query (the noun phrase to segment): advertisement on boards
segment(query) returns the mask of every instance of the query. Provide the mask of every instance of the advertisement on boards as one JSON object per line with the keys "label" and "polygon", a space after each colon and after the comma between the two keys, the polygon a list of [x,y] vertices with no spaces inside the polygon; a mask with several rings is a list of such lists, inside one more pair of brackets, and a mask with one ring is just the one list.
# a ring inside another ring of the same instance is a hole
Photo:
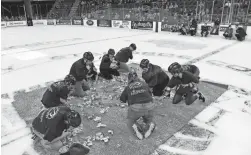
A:
{"label": "advertisement on boards", "polygon": [[116,20],[112,20],[112,27],[115,28],[126,28],[131,29],[131,21],[126,21]]}
{"label": "advertisement on boards", "polygon": [[134,29],[150,30],[154,29],[153,28],[153,22],[151,21],[131,21],[131,28]]}

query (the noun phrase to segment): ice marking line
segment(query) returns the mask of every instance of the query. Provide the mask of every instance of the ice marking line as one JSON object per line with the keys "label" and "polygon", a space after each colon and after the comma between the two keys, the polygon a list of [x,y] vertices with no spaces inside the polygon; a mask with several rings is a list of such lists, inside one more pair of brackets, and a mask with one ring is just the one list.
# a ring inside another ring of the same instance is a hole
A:
{"label": "ice marking line", "polygon": [[226,45],[220,48],[209,53],[207,53],[203,55],[193,59],[185,63],[186,64],[192,64],[202,60],[208,57],[216,54],[233,46],[239,43],[240,42],[235,42],[235,43],[228,45]]}
{"label": "ice marking line", "polygon": [[12,140],[7,142],[8,143],[1,144],[1,147],[5,146],[20,139],[25,137],[31,135],[31,133],[27,133],[27,134],[21,136]]}
{"label": "ice marking line", "polygon": [[[52,57],[50,57],[50,59],[46,61],[40,63],[34,64],[29,65],[14,69],[9,70],[8,69],[9,68],[5,69],[0,69],[3,70],[7,70],[9,71],[3,72],[2,71],[2,75],[4,75],[10,73],[14,71],[21,70],[27,68],[33,67],[36,66],[50,62],[52,62],[56,60],[51,58],[53,58],[56,56]],[[82,51],[81,53],[77,53],[65,55],[61,55],[64,57],[62,59],[68,58],[69,60],[69,56],[74,56],[71,58],[75,58],[76,56],[74,55],[82,54]],[[100,54],[96,53],[92,53],[95,55],[96,54],[97,56]],[[94,62],[96,62],[99,60],[94,60]]]}
{"label": "ice marking line", "polygon": [[193,151],[177,148],[171,147],[167,145],[160,145],[159,149],[160,149],[173,153],[178,154],[193,155],[202,155],[203,153],[203,151]]}
{"label": "ice marking line", "polygon": [[35,51],[47,49],[57,48],[62,47],[71,46],[75,45],[88,43],[99,42],[111,40],[123,38],[132,37],[136,36],[147,35],[152,34],[150,33],[144,33],[142,34],[137,34],[128,36],[118,37],[104,39],[96,40],[86,41],[75,43],[71,43],[63,45],[58,45],[50,47],[46,47],[35,49],[31,49],[18,52],[14,53],[9,53],[1,54],[1,56],[6,56],[14,54],[23,53],[31,51],[32,51],[36,50]]}
{"label": "ice marking line", "polygon": [[210,141],[213,139],[211,138],[204,138],[196,137],[189,135],[185,135],[179,132],[178,132],[173,135],[177,138],[188,140],[201,141]]}
{"label": "ice marking line", "polygon": [[5,53],[7,53],[3,51],[7,51],[19,48],[24,48],[38,46],[53,44],[61,43],[69,41],[83,40],[83,38],[74,38],[70,39],[58,40],[50,41],[46,41],[38,42],[27,44],[13,46],[9,46],[2,49],[2,52]]}
{"label": "ice marking line", "polygon": [[213,134],[218,134],[218,132],[216,128],[207,124],[203,122],[201,122],[195,119],[194,119],[189,122],[189,123],[199,127],[202,128],[203,128],[209,131],[215,133]]}

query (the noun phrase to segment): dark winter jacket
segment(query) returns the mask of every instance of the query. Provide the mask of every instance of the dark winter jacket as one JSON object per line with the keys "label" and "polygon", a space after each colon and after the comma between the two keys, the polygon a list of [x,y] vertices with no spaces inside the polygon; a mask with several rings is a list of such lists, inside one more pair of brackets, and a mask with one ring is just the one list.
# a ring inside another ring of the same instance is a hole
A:
{"label": "dark winter jacket", "polygon": [[76,79],[77,81],[81,81],[85,79],[86,81],[86,76],[88,73],[88,69],[87,71],[86,65],[83,61],[82,57],[81,59],[77,60],[79,61],[74,62],[72,66],[71,65],[70,74],[73,75]]}
{"label": "dark winter jacket", "polygon": [[115,56],[115,60],[121,62],[127,63],[129,60],[129,59],[133,59],[132,51],[131,51],[129,47],[128,47],[121,49]]}
{"label": "dark winter jacket", "polygon": [[112,62],[110,59],[108,54],[105,54],[102,58],[100,66],[100,69],[106,69],[110,68],[110,66]]}
{"label": "dark winter jacket", "polygon": [[215,26],[219,26],[220,24],[220,20],[218,18],[214,23]]}
{"label": "dark winter jacket", "polygon": [[242,27],[238,27],[240,28],[237,28],[236,33],[240,35],[241,37],[245,37],[247,35],[245,31]]}
{"label": "dark winter jacket", "polygon": [[224,33],[225,34],[227,34],[232,35],[233,33],[233,28],[230,27],[226,28],[226,29]]}
{"label": "dark winter jacket", "polygon": [[205,25],[202,25],[201,30],[205,32],[205,31],[209,31],[209,26]]}
{"label": "dark winter jacket", "polygon": [[60,106],[58,105],[63,104],[62,102],[61,104],[60,98],[64,99],[65,101],[68,97],[68,95],[70,91],[66,85],[63,81],[57,81],[59,82],[55,82],[52,84],[50,86],[45,92],[43,95],[41,102],[48,108],[51,107]]}
{"label": "dark winter jacket", "polygon": [[193,65],[182,65],[182,67],[184,70],[189,72],[193,74],[197,72],[199,70],[197,66]]}
{"label": "dark winter jacket", "polygon": [[169,78],[167,74],[163,71],[161,67],[157,66],[158,65],[149,64],[149,68],[147,72],[143,72],[142,74],[142,78],[143,78],[150,88],[151,88],[159,84],[161,84],[165,81],[168,80],[169,82]]}
{"label": "dark winter jacket", "polygon": [[188,84],[192,82],[195,83],[199,83],[199,81],[198,77],[196,77],[191,73],[187,71],[183,71],[185,72],[182,72],[182,78],[176,77],[172,77],[168,84],[168,87],[172,88],[178,85],[183,84]]}
{"label": "dark winter jacket", "polygon": [[69,111],[70,113],[71,109],[65,106],[57,106],[59,107],[54,107],[44,110],[41,111],[38,116],[34,119],[32,123],[32,127],[37,131],[44,135],[44,139],[49,141],[50,142],[54,140],[56,138],[61,136],[63,132],[63,131],[68,129],[68,125],[66,123],[65,125],[65,120],[68,113]]}
{"label": "dark winter jacket", "polygon": [[198,77],[196,77],[191,73],[187,71],[183,71],[185,72],[182,72],[182,78],[176,77],[172,77],[167,86],[171,88],[176,87],[174,86],[179,86],[176,92],[176,93],[181,94],[183,94],[187,92],[188,90],[189,92],[191,88],[189,87],[183,87],[182,84],[197,83],[199,83],[199,81]]}
{"label": "dark winter jacket", "polygon": [[194,18],[192,21],[191,27],[196,28],[197,30],[197,25],[198,25],[196,20]]}
{"label": "dark winter jacket", "polygon": [[152,102],[152,94],[150,90],[150,89],[146,83],[138,79],[132,82],[127,86],[126,87],[122,93],[120,97],[120,100],[125,103],[128,102],[128,105],[130,105],[142,103],[147,103]]}

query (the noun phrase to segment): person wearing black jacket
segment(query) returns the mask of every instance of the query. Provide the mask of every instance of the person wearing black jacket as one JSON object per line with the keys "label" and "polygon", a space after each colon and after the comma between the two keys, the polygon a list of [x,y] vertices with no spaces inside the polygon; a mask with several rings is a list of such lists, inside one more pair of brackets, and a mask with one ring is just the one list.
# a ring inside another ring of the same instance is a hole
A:
{"label": "person wearing black jacket", "polygon": [[105,54],[102,58],[100,66],[100,76],[108,80],[113,79],[113,76],[120,76],[120,74],[117,69],[119,65],[119,63],[114,61],[114,57],[115,53],[114,49],[109,49],[107,54]]}
{"label": "person wearing black jacket", "polygon": [[243,27],[239,27],[237,24],[236,34],[235,35],[237,39],[237,40],[242,41],[244,41],[247,34],[246,33]]}
{"label": "person wearing black jacket", "polygon": [[127,64],[126,63],[130,60],[128,59],[133,59],[133,50],[134,52],[137,48],[135,44],[133,43],[128,47],[123,48],[115,55],[115,59],[118,63],[119,61],[119,69],[120,69],[126,72],[129,72],[129,68]]}
{"label": "person wearing black jacket", "polygon": [[[136,135],[138,139],[142,140],[144,138],[148,138],[154,130],[155,128],[155,124],[153,121],[153,115],[154,105],[151,91],[147,84],[139,79],[137,73],[133,70],[131,70],[128,75],[128,84],[123,91],[120,97],[120,101],[124,103],[128,102],[128,111],[127,118],[128,120],[127,125],[130,131]],[[144,130],[136,123],[139,118],[140,118],[142,117],[144,121],[147,125],[147,129],[146,131]]]}
{"label": "person wearing black jacket", "polygon": [[205,24],[201,26],[201,36],[203,37],[207,37],[209,33],[209,28],[206,22]]}
{"label": "person wearing black jacket", "polygon": [[164,94],[164,90],[167,85],[169,81],[169,77],[162,69],[162,68],[156,65],[151,64],[148,59],[142,59],[140,63],[140,67],[143,69],[142,76],[142,77],[148,85],[152,90],[153,95],[156,96],[162,96]]}
{"label": "person wearing black jacket", "polygon": [[169,82],[166,89],[167,93],[165,94],[168,96],[170,96],[171,87],[172,88],[176,87],[176,91],[173,100],[173,104],[178,104],[181,100],[182,102],[184,95],[185,97],[185,103],[188,105],[192,104],[193,102],[199,98],[201,101],[205,102],[205,98],[202,93],[193,90],[199,90],[196,88],[194,88],[196,83],[199,83],[199,78],[192,73],[188,71],[183,70],[182,66],[179,64],[177,63],[169,65],[169,69],[170,71],[173,76]]}
{"label": "person wearing black jacket", "polygon": [[70,74],[74,76],[76,80],[76,85],[75,83],[74,89],[72,93],[72,95],[76,96],[81,97],[85,96],[84,90],[85,91],[90,89],[87,83],[87,76],[90,72],[87,67],[89,65],[93,64],[94,57],[92,53],[90,52],[86,52],[83,54],[83,58],[82,58],[72,64],[70,71]]}
{"label": "person wearing black jacket", "polygon": [[180,29],[179,30],[182,36],[183,35],[187,35],[187,30],[185,24],[182,24]]}
{"label": "person wearing black jacket", "polygon": [[67,131],[70,127],[74,127],[74,128],[78,127],[81,123],[81,117],[79,113],[75,111],[70,109],[69,107],[63,106],[57,106],[59,107],[54,107],[47,109],[42,110],[35,119],[34,119],[32,123],[32,127],[33,139],[39,138],[43,147],[57,151],[64,145],[61,141],[62,139],[71,134],[71,133]]}
{"label": "person wearing black jacket", "polygon": [[214,35],[219,35],[220,19],[218,18],[214,21],[214,25],[211,31],[211,34]]}
{"label": "person wearing black jacket", "polygon": [[196,19],[192,19],[192,21],[189,29],[191,30],[189,31],[191,36],[195,36],[197,32],[197,26],[198,28],[197,20]]}
{"label": "person wearing black jacket", "polygon": [[58,81],[51,84],[47,89],[43,95],[42,99],[41,101],[45,108],[55,107],[61,105],[65,105],[67,102],[68,95],[69,95],[73,88],[76,83],[76,79],[71,75],[67,75],[64,79],[63,81]]}
{"label": "person wearing black jacket", "polygon": [[233,30],[232,25],[229,25],[226,29],[223,35],[226,39],[232,39],[233,35]]}

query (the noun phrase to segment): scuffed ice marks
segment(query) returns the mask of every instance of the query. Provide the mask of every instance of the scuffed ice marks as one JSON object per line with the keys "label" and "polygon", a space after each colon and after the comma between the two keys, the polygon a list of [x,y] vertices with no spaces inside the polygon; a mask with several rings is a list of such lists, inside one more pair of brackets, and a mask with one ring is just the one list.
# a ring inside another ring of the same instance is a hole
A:
{"label": "scuffed ice marks", "polygon": [[206,44],[202,44],[189,42],[177,40],[167,40],[161,39],[163,40],[149,40],[146,42],[151,43],[152,43],[156,45],[156,46],[163,47],[173,48],[174,49],[179,50],[200,49],[206,48],[207,46]]}

